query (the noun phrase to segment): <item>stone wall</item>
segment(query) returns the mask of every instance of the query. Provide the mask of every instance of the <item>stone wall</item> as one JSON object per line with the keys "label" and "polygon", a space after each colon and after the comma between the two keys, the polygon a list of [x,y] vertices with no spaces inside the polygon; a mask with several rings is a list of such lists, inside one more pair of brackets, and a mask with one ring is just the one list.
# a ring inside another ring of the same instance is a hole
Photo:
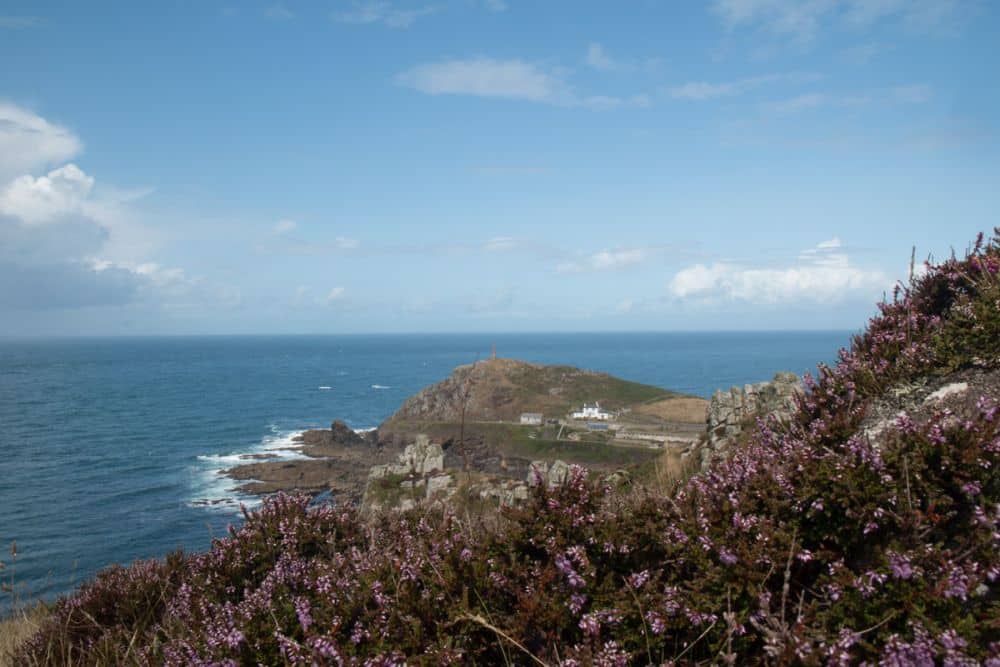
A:
{"label": "stone wall", "polygon": [[771,381],[732,387],[728,390],[717,390],[711,398],[707,420],[707,443],[701,449],[701,464],[704,468],[713,455],[724,447],[744,429],[756,417],[766,415],[775,415],[780,419],[788,417],[794,409],[796,396],[804,390],[797,374],[786,372],[778,372]]}

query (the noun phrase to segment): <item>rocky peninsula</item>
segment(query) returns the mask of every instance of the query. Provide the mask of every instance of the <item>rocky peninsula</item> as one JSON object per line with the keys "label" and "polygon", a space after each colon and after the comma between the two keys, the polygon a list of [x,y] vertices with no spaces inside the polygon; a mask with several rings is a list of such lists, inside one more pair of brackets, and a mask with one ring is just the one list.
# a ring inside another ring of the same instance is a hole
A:
{"label": "rocky peninsula", "polygon": [[[281,491],[302,491],[314,494],[329,493],[336,498],[360,503],[368,495],[393,495],[397,485],[406,490],[448,486],[443,480],[429,481],[432,476],[453,478],[459,473],[483,486],[483,496],[511,497],[511,484],[526,484],[532,470],[577,463],[609,474],[653,463],[666,448],[691,448],[704,434],[708,400],[568,366],[546,366],[509,359],[490,359],[456,368],[449,377],[416,393],[374,431],[358,434],[340,420],[333,421],[330,429],[308,430],[295,439],[306,458],[280,461],[258,460],[228,469],[222,473],[239,482],[241,492],[266,495]],[[613,422],[596,424],[568,418],[582,404],[596,404],[616,417]],[[416,456],[425,457],[427,446],[435,448],[435,475],[410,461]],[[531,415],[525,424],[522,415]]]}

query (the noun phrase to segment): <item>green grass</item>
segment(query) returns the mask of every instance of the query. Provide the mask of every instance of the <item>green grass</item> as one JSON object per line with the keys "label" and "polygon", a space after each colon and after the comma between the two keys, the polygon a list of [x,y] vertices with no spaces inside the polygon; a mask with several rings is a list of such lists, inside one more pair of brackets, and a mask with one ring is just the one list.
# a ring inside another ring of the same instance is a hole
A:
{"label": "green grass", "polygon": [[516,384],[515,400],[528,402],[537,396],[550,396],[549,389],[553,387],[560,387],[559,401],[567,411],[584,403],[599,400],[610,409],[617,409],[639,403],[681,395],[662,388],[628,381],[603,374],[593,374],[568,366],[546,366],[540,369],[524,369],[510,374],[510,380]]}
{"label": "green grass", "polygon": [[[593,465],[628,465],[646,462],[658,455],[658,451],[642,448],[616,446],[607,444],[610,437],[608,433],[579,431],[587,439],[583,441],[555,440],[554,436],[558,433],[558,427],[523,426],[518,424],[473,422],[466,423],[465,432],[468,439],[485,438],[488,444],[506,455],[529,459],[561,459],[570,463]],[[451,422],[408,422],[408,426],[415,431],[425,433],[435,440],[445,440],[449,438],[458,438],[459,425]]]}

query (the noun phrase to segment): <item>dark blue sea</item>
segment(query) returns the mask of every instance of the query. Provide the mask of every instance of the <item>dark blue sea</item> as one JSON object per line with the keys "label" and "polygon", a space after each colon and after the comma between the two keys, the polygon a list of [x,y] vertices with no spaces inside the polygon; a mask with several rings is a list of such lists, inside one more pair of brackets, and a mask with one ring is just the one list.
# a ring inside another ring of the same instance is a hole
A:
{"label": "dark blue sea", "polygon": [[[23,598],[48,598],[66,592],[111,563],[164,555],[173,549],[201,550],[239,519],[239,498],[216,472],[237,462],[241,454],[270,451],[289,458],[298,455],[289,446],[295,433],[340,418],[357,430],[376,426],[414,392],[447,376],[455,366],[487,357],[494,343],[499,355],[537,362],[566,364],[607,372],[627,379],[708,397],[715,388],[770,379],[778,369],[802,373],[835,359],[838,348],[849,344],[850,332],[577,334],[122,338],[0,342],[0,558],[8,566],[0,575]],[[11,606],[12,596],[0,592],[0,613]],[[16,539],[18,556],[12,569],[9,545]]]}

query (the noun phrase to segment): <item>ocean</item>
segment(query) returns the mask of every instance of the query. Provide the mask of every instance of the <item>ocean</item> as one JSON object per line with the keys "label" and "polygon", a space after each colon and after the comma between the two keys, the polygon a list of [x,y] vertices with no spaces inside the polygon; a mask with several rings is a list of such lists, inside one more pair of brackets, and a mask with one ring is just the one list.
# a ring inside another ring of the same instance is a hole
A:
{"label": "ocean", "polygon": [[[342,419],[354,429],[373,428],[420,388],[444,378],[456,366],[487,357],[495,344],[499,356],[582,367],[707,398],[717,388],[765,380],[781,369],[804,374],[820,362],[834,362],[838,349],[849,344],[850,332],[428,335],[125,338],[0,341],[0,558],[6,565],[0,576],[23,599],[47,599],[68,592],[109,564],[162,556],[175,549],[199,551],[241,519],[239,502],[254,504],[255,498],[240,497],[218,471],[234,464],[242,454],[272,452],[289,459],[299,455],[288,445],[296,433]],[[14,597],[0,592],[0,614],[9,609]],[[8,547],[16,540],[18,557],[12,562]]]}

